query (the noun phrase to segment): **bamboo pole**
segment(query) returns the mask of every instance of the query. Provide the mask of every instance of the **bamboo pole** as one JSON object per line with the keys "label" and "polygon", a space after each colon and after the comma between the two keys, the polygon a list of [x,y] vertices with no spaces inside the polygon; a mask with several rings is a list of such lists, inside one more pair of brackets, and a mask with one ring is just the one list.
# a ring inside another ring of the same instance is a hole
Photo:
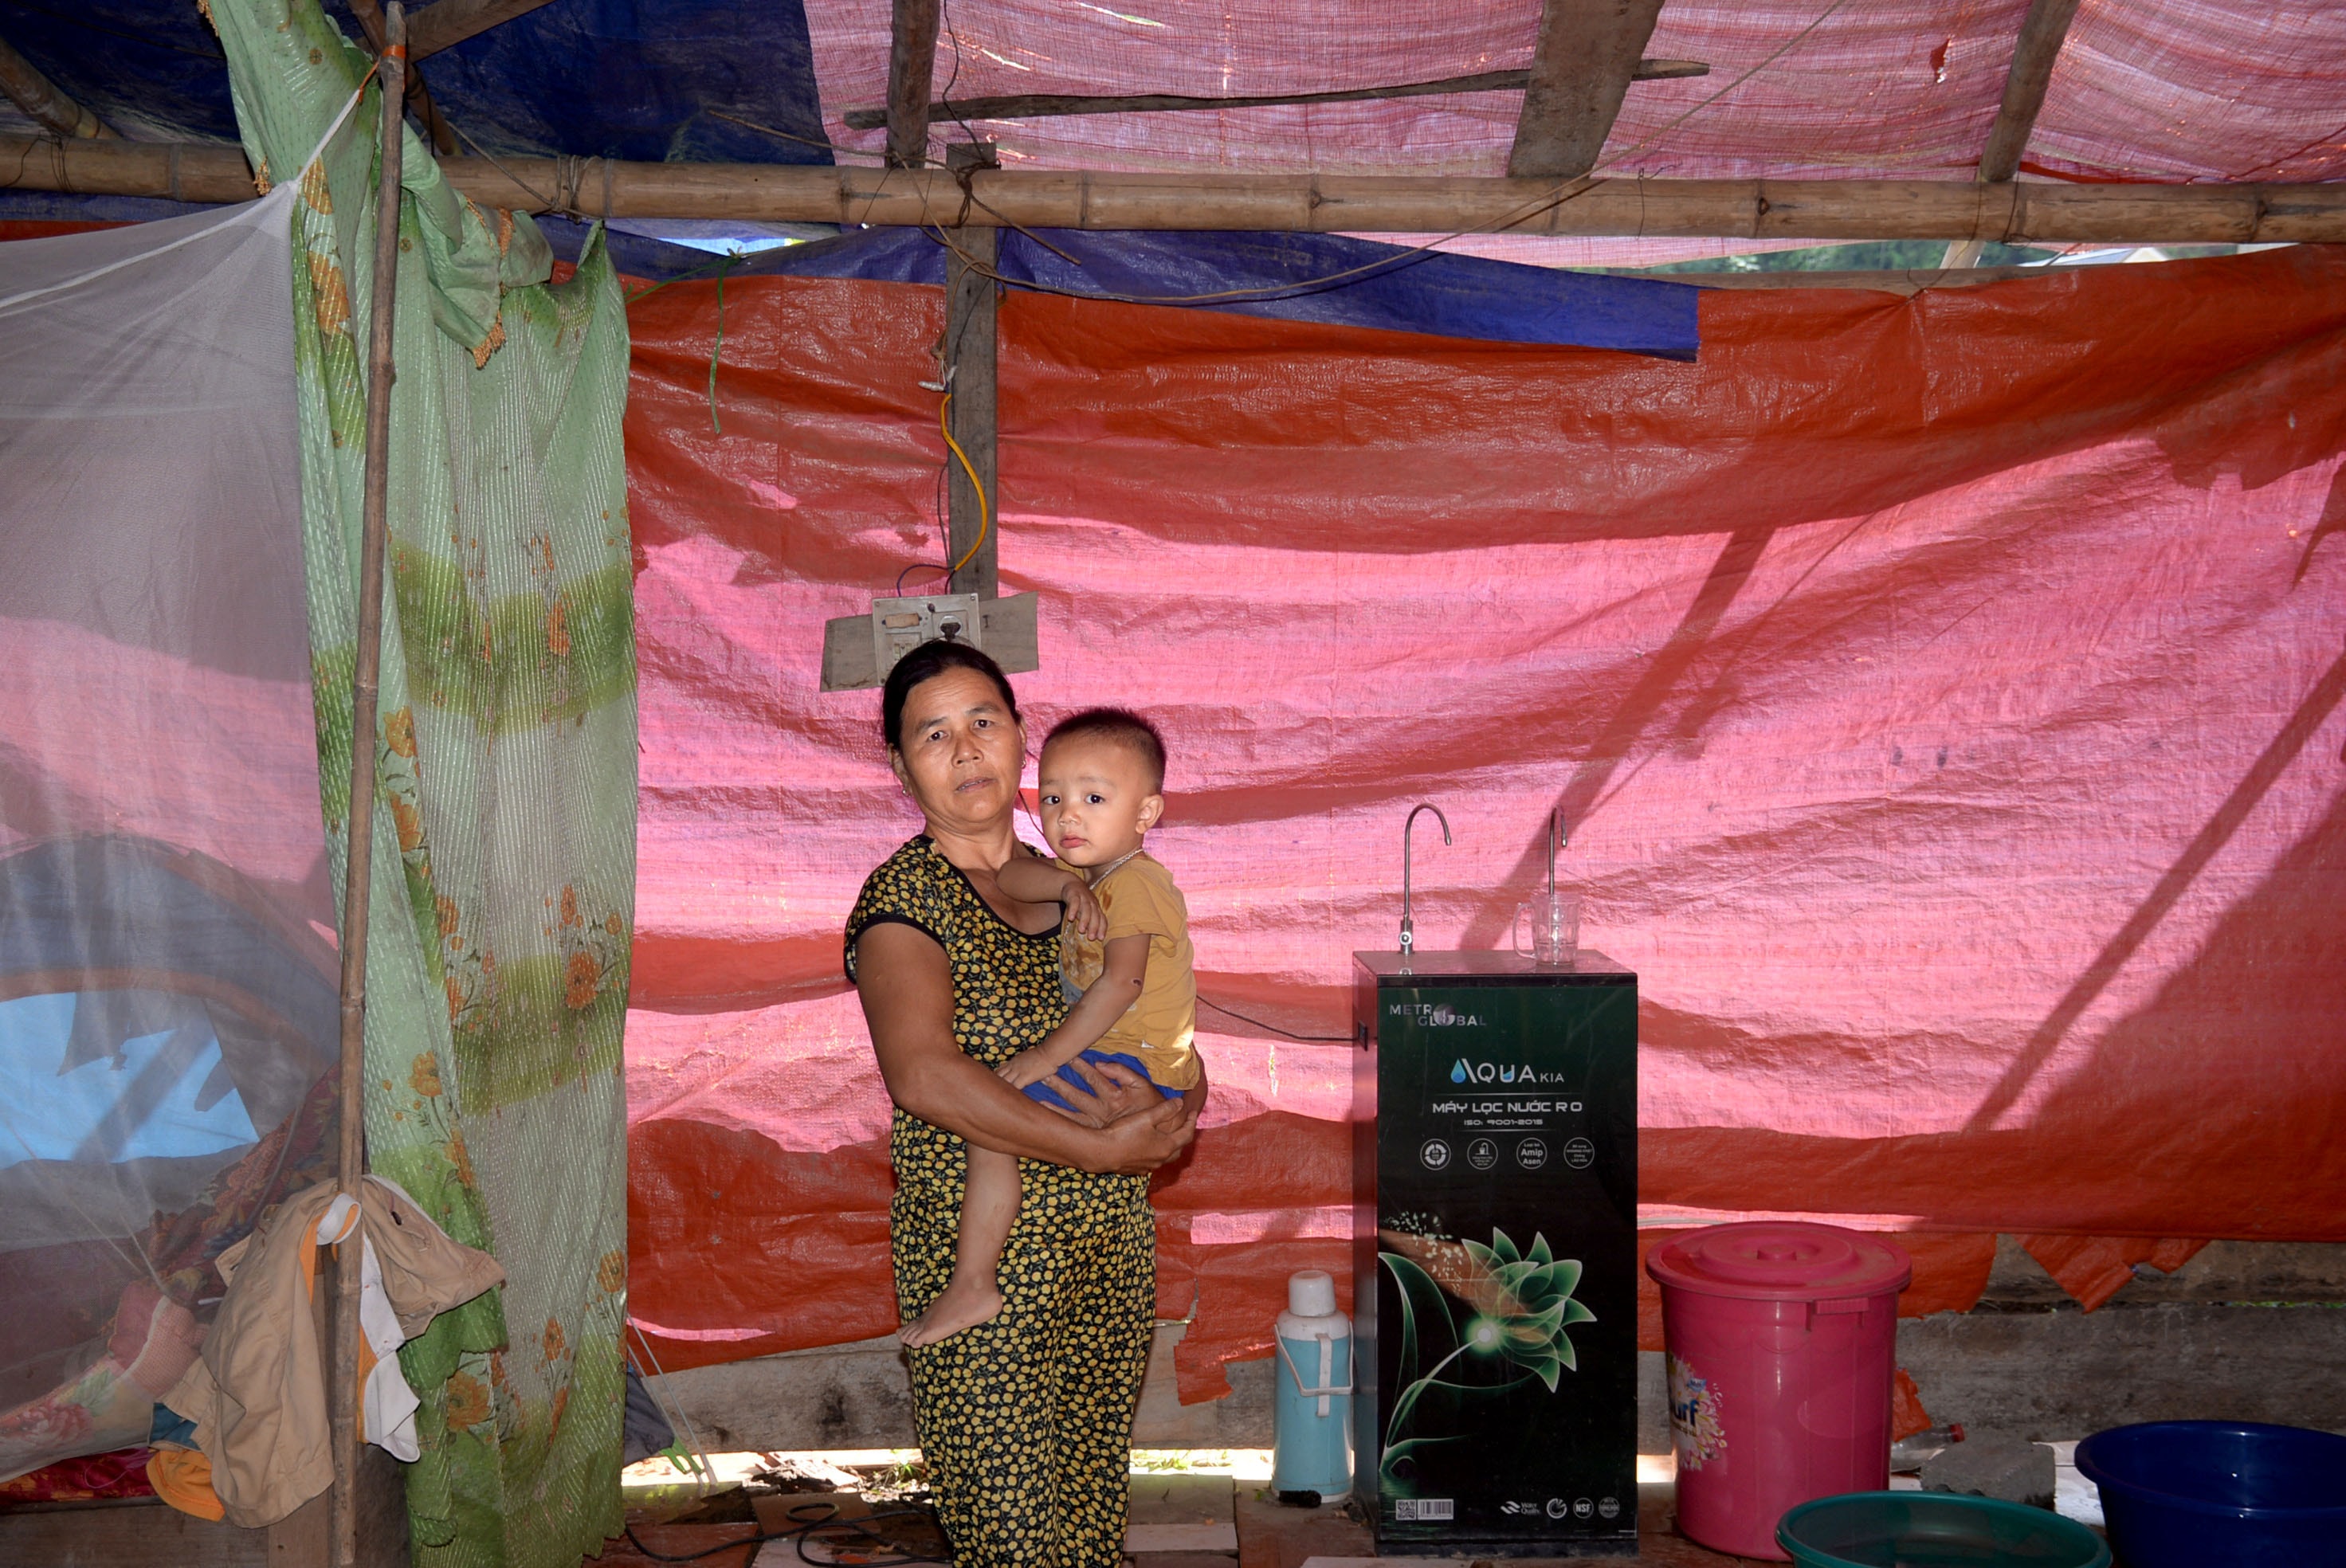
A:
{"label": "bamboo pole", "polygon": [[[1381,87],[1239,96],[1202,96],[1158,93],[1126,95],[1028,94],[933,101],[928,107],[928,120],[984,120],[1170,112],[1214,112],[1266,107],[1298,107],[1490,92],[1525,91],[1533,73],[1520,67]],[[1680,59],[1642,59],[1637,62],[1632,80],[1681,79],[1707,76],[1707,63]],[[841,118],[850,130],[873,130],[887,126],[889,109],[876,107],[847,109]]]}
{"label": "bamboo pole", "polygon": [[2078,0],[2034,0],[2021,29],[1998,113],[1984,153],[1977,178],[1986,183],[2013,180],[2049,87],[2049,80],[2076,9]]}
{"label": "bamboo pole", "polygon": [[[1984,184],[2013,180],[2049,87],[2049,80],[2077,6],[2077,0],[2034,0],[2020,30],[1997,117],[1992,127],[1976,178]],[[1978,239],[1952,242],[1942,265],[1952,270],[1974,267],[1985,243]]]}
{"label": "bamboo pole", "polygon": [[62,91],[5,39],[0,39],[0,91],[28,117],[60,137],[76,138],[115,138],[118,134],[100,120],[97,115]]}
{"label": "bamboo pole", "polygon": [[[1488,178],[987,170],[972,175],[973,203],[949,171],[755,164],[609,163],[607,195],[602,159],[448,158],[438,165],[455,190],[483,205],[545,211],[553,193],[568,191],[585,216],[925,226],[1436,234],[1464,230],[1561,236],[2104,243],[2346,242],[2346,182],[2243,185],[2069,184],[2053,182],[1583,179],[1566,181]],[[255,193],[242,156],[235,148],[0,137],[0,187],[229,202]]]}
{"label": "bamboo pole", "polygon": [[[380,156],[369,332],[369,360],[350,766],[348,835],[342,952],[338,1184],[342,1194],[358,1201],[364,1170],[363,1102],[366,981],[377,756],[378,704],[387,524],[387,463],[393,363],[393,312],[399,249],[406,26],[402,0],[390,0],[383,9],[383,47],[379,57]],[[357,1560],[360,1298],[363,1227],[337,1249],[329,1398],[334,1475],[330,1517],[331,1568],[354,1568]]]}

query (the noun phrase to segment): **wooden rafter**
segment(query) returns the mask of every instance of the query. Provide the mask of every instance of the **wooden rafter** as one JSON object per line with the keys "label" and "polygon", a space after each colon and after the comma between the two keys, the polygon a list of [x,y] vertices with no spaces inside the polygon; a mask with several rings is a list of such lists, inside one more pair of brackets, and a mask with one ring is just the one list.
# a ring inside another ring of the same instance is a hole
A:
{"label": "wooden rafter", "polygon": [[51,83],[40,70],[4,40],[0,40],[0,90],[27,116],[58,136],[72,138],[110,138],[117,136],[97,116]]}
{"label": "wooden rafter", "polygon": [[[1976,178],[1984,184],[2012,181],[2044,101],[2053,69],[2076,8],[2077,0],[2035,0],[2020,29],[1998,116],[1993,125]],[[1943,262],[1943,269],[1967,269],[1976,266],[1985,242],[1969,239],[1950,243]]]}
{"label": "wooden rafter", "polygon": [[935,52],[939,24],[939,0],[893,0],[888,86],[886,163],[890,168],[918,168],[925,162]]}
{"label": "wooden rafter", "polygon": [[[452,126],[439,111],[422,74],[411,58],[403,74],[406,83],[405,107],[414,113],[426,129],[435,155],[444,158],[455,154],[458,143]],[[348,0],[352,15],[359,21],[369,47],[379,53],[383,46],[385,21],[381,0]]]}
{"label": "wooden rafter", "polygon": [[[1203,111],[1382,100],[1489,91],[1524,91],[1532,73],[1517,68],[1390,86],[1283,94],[1212,97],[1167,94],[1112,95],[1031,94],[933,102],[927,107],[930,119],[995,120],[1115,114]],[[1637,62],[1637,80],[1685,78],[1708,75],[1708,66],[1699,61],[1647,59]],[[876,107],[847,110],[842,118],[849,130],[870,130],[887,124],[888,109]]]}
{"label": "wooden rafter", "polygon": [[409,22],[410,61],[418,61],[543,5],[551,0],[438,0],[414,12]]}
{"label": "wooden rafter", "polygon": [[[2346,183],[2169,185],[2034,181],[1592,179],[1560,187],[1553,180],[1462,177],[1122,173],[981,169],[971,176],[974,203],[949,171],[760,164],[588,162],[519,158],[444,159],[440,168],[454,188],[483,205],[537,209],[547,192],[568,188],[591,213],[608,200],[608,216],[889,225],[1391,233],[1495,232],[1542,235],[1867,240],[1977,239],[2013,243],[2346,242]],[[231,147],[0,137],[0,187],[223,202],[251,198],[254,186],[240,151]]]}
{"label": "wooden rafter", "polygon": [[1545,0],[1530,76],[1507,168],[1510,177],[1562,179],[1575,178],[1593,169],[1652,34],[1662,0]]}
{"label": "wooden rafter", "polygon": [[2000,107],[1982,158],[1977,178],[1991,183],[2013,180],[2043,104],[2053,69],[2077,7],[2078,0],[2034,0],[2021,29]]}

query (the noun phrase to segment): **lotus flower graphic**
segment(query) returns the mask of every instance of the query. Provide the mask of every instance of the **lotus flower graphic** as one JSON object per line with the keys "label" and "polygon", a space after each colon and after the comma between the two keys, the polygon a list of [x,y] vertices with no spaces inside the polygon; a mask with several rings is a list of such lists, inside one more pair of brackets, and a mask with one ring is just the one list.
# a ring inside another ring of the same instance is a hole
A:
{"label": "lotus flower graphic", "polygon": [[1519,1255],[1505,1232],[1494,1228],[1490,1247],[1468,1240],[1461,1243],[1489,1287],[1487,1305],[1481,1291],[1476,1292],[1477,1315],[1469,1320],[1463,1337],[1469,1349],[1484,1354],[1495,1354],[1539,1377],[1551,1392],[1556,1391],[1562,1369],[1577,1369],[1575,1349],[1566,1330],[1573,1325],[1595,1321],[1595,1313],[1572,1296],[1584,1272],[1577,1259],[1553,1259],[1544,1236],[1536,1232],[1527,1255]]}
{"label": "lotus flower graphic", "polygon": [[[1408,1380],[1396,1399],[1386,1431],[1381,1468],[1387,1488],[1402,1496],[1412,1492],[1410,1456],[1418,1450],[1460,1434],[1410,1435],[1421,1405],[1430,1395],[1461,1420],[1468,1419],[1463,1400],[1511,1389],[1536,1378],[1554,1394],[1565,1369],[1576,1369],[1576,1355],[1567,1331],[1574,1325],[1596,1321],[1596,1314],[1572,1296],[1584,1273],[1579,1260],[1554,1257],[1543,1234],[1535,1233],[1530,1248],[1520,1250],[1504,1231],[1494,1227],[1490,1247],[1467,1239],[1453,1245],[1413,1237],[1407,1239],[1446,1276],[1438,1282],[1416,1258],[1392,1251],[1379,1255],[1400,1288],[1401,1369]],[[1444,1344],[1450,1348],[1423,1375],[1414,1375],[1426,1358]],[[1453,1314],[1453,1301],[1469,1309],[1462,1328]]]}

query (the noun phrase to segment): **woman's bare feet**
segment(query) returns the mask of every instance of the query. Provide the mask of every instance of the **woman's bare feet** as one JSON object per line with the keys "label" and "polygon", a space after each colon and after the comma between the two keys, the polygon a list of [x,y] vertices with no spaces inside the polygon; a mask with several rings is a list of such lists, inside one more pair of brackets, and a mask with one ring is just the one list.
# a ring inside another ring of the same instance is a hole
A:
{"label": "woman's bare feet", "polygon": [[1004,1296],[993,1283],[979,1284],[966,1283],[957,1277],[921,1317],[899,1331],[900,1343],[910,1349],[935,1343],[962,1331],[994,1319],[1004,1308]]}

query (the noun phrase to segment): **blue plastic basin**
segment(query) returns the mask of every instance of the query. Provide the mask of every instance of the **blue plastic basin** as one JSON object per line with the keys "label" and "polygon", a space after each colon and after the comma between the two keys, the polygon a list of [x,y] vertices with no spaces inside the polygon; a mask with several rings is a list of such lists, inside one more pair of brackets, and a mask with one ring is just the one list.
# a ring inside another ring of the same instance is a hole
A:
{"label": "blue plastic basin", "polygon": [[2096,1434],[2077,1445],[2076,1468],[2100,1490],[2108,1537],[2120,1564],[2136,1568],[2346,1568],[2346,1438],[2300,1428],[2256,1423],[2173,1421],[2120,1427]]}

